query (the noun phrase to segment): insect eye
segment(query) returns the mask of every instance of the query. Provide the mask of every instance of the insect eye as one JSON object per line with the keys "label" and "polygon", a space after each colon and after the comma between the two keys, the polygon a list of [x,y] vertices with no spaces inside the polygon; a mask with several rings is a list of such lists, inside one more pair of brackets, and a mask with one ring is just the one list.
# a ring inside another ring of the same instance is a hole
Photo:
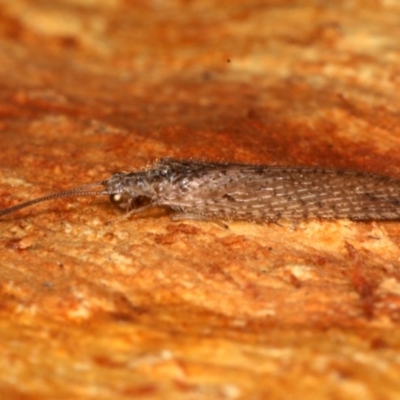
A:
{"label": "insect eye", "polygon": [[121,203],[121,202],[123,198],[122,194],[118,193],[116,194],[114,194],[110,195],[110,201],[115,204],[117,204]]}

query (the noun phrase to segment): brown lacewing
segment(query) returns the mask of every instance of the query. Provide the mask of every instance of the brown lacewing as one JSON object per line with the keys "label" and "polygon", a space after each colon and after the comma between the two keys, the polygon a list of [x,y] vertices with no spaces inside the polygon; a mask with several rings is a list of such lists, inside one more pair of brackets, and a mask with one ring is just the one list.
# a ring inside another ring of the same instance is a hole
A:
{"label": "brown lacewing", "polygon": [[312,218],[325,219],[347,218],[353,220],[389,220],[400,219],[400,180],[368,173],[320,168],[271,166],[179,160],[166,158],[158,161],[152,168],[131,172],[119,172],[112,175],[107,179],[25,202],[0,211],[0,217],[37,203],[63,197],[108,195],[113,203],[131,213],[138,213],[153,206],[171,209],[173,220],[187,219],[208,220],[240,220],[260,222],[276,221],[280,219],[299,220]]}

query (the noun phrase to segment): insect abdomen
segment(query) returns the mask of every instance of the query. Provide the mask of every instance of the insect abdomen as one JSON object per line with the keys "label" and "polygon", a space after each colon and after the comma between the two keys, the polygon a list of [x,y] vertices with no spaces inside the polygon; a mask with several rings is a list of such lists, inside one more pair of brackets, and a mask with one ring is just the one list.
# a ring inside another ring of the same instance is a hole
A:
{"label": "insect abdomen", "polygon": [[264,167],[217,164],[210,165],[205,163],[203,172],[196,163],[196,173],[190,176],[190,171],[180,178],[176,179],[167,196],[160,204],[172,207],[184,213],[201,215],[205,218],[220,218],[236,220],[272,221],[282,218],[296,220],[309,218],[332,219],[347,218],[355,220],[371,220],[400,219],[400,182],[393,179],[371,174],[358,173],[349,171],[303,168]]}

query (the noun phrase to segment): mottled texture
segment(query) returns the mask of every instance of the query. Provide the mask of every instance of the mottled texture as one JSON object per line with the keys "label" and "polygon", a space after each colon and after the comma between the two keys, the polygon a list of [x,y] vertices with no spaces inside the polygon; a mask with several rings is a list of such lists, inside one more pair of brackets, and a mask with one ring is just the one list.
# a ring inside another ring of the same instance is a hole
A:
{"label": "mottled texture", "polygon": [[168,207],[178,212],[181,218],[216,219],[256,221],[261,222],[276,221],[280,219],[301,220],[312,218],[327,219],[335,219],[346,218],[354,220],[387,220],[400,218],[400,181],[379,175],[348,171],[316,168],[269,166],[162,159],[150,170],[117,174],[104,182],[107,194],[117,194],[122,207],[128,210],[136,210],[138,197],[148,199],[145,208],[150,205]]}
{"label": "mottled texture", "polygon": [[[151,168],[137,172],[120,172],[101,182],[87,185],[29,201],[0,211],[1,216],[40,202],[65,197],[88,195],[110,195],[112,202],[131,213],[138,213],[152,206],[166,207],[176,211],[172,218],[205,220],[222,219],[233,221],[238,220],[262,222],[275,222],[282,218],[292,220],[303,220],[312,218],[325,219],[378,220],[395,220],[400,218],[400,181],[379,175],[343,170],[297,167],[285,167],[192,161],[169,159],[162,159]],[[89,188],[102,185],[105,189],[97,191],[88,191]]]}
{"label": "mottled texture", "polygon": [[[398,400],[400,396],[400,226],[399,222],[305,221],[274,224],[229,222],[227,230],[206,221],[173,221],[158,207],[127,218],[104,197],[55,200],[0,218],[0,396],[5,399],[182,400],[294,399],[321,400]],[[115,171],[137,171],[164,157],[266,165],[297,165],[362,171],[400,178],[400,2],[392,0],[309,1],[291,0],[168,0],[0,0],[0,208],[87,183],[108,179]],[[145,206],[145,199],[138,199],[134,207]]]}

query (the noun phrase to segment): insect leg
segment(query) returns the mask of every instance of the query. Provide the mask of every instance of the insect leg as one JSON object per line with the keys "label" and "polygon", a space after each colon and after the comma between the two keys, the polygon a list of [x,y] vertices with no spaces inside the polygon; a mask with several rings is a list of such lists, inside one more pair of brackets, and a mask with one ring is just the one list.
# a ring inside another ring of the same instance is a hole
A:
{"label": "insect leg", "polygon": [[211,218],[209,218],[199,214],[191,214],[180,212],[175,212],[171,214],[170,213],[170,218],[174,221],[179,221],[188,220],[212,222],[225,229],[228,229],[229,227],[228,225],[218,220]]}
{"label": "insect leg", "polygon": [[107,220],[106,225],[110,225],[124,220],[128,219],[131,215],[140,213],[153,206],[152,204],[147,204],[143,206],[138,208],[131,209],[122,215],[121,215],[110,221],[108,221]]}

